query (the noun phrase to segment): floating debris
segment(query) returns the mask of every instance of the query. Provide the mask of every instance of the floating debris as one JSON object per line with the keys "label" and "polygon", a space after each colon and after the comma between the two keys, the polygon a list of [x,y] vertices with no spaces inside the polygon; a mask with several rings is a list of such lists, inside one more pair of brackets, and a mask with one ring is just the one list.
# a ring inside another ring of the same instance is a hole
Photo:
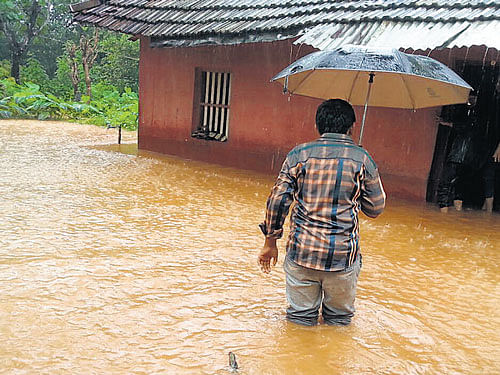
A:
{"label": "floating debris", "polygon": [[232,370],[237,370],[239,368],[238,364],[236,360],[236,356],[233,352],[229,352],[229,366],[230,366]]}

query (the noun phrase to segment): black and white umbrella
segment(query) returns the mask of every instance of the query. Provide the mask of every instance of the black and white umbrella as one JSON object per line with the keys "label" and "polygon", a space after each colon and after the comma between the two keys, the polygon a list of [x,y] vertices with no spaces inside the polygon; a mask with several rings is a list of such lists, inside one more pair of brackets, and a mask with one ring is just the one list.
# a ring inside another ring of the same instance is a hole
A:
{"label": "black and white umbrella", "polygon": [[467,102],[471,86],[445,65],[431,58],[424,56],[406,54],[395,49],[383,49],[349,45],[331,50],[320,51],[309,54],[296,61],[271,79],[282,84],[285,92],[317,98],[325,99],[338,98],[343,99],[354,105],[365,105],[359,141],[361,144],[368,106],[414,109],[447,105]]}

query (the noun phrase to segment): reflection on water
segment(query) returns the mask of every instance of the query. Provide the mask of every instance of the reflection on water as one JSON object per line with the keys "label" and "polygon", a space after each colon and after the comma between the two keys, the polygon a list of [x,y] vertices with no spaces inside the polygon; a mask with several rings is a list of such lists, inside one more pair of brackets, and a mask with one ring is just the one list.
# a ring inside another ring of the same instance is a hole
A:
{"label": "reflection on water", "polygon": [[[72,124],[25,121],[0,121],[0,133],[0,356],[1,370],[6,373],[229,374],[228,351],[236,352],[241,374],[491,374],[500,372],[499,254],[500,216],[473,212],[441,214],[434,208],[390,200],[388,210],[377,220],[362,219],[363,270],[360,276],[356,315],[351,326],[303,328],[285,323],[284,276],[280,266],[269,275],[261,274],[256,264],[256,254],[263,241],[256,225],[262,219],[264,204],[274,177],[136,151],[134,144],[116,145],[115,131]],[[124,142],[135,143],[135,133],[125,133]]]}

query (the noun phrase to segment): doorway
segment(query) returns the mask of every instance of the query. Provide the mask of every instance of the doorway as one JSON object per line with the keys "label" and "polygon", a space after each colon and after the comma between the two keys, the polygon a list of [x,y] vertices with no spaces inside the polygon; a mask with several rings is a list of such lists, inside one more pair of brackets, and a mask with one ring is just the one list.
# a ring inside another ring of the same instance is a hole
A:
{"label": "doorway", "polygon": [[[499,64],[484,66],[480,63],[456,61],[455,66],[455,71],[474,88],[478,95],[475,110],[477,121],[474,131],[475,136],[481,139],[480,152],[491,157],[500,139],[500,125],[499,121],[500,101]],[[449,126],[439,125],[433,159],[429,176],[427,188],[427,201],[436,203],[438,187],[441,180],[454,135],[453,131]],[[481,209],[484,199],[484,182],[483,178],[485,165],[478,165],[477,168],[472,168],[470,176],[464,182],[462,187],[464,207]],[[500,211],[500,163],[495,163],[493,168],[495,172],[495,181],[494,210]],[[449,112],[451,106],[443,107],[443,114]]]}

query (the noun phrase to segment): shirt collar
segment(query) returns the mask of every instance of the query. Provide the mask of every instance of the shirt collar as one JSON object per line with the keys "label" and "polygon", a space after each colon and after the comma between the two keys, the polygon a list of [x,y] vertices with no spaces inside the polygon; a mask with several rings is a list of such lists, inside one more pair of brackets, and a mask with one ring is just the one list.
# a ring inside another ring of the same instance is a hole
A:
{"label": "shirt collar", "polygon": [[322,140],[326,140],[326,139],[330,140],[341,141],[354,144],[354,142],[350,136],[346,134],[336,133],[325,133],[320,136],[321,141]]}

